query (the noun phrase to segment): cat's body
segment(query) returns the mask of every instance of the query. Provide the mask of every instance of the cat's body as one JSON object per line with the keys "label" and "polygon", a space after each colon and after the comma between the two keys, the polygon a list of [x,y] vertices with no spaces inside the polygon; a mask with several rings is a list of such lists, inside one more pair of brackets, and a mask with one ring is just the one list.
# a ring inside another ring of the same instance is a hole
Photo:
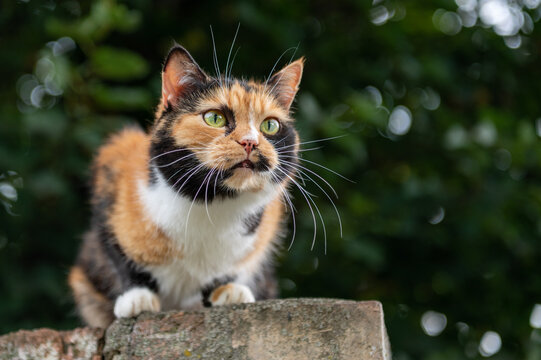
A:
{"label": "cat's body", "polygon": [[149,134],[137,129],[128,129],[114,136],[99,152],[94,165],[91,230],[86,234],[76,265],[72,268],[69,279],[80,314],[88,325],[105,327],[116,317],[134,316],[140,312],[189,308],[239,302],[249,302],[276,296],[276,285],[272,275],[271,257],[279,238],[284,211],[283,197],[293,169],[281,163],[280,154],[287,153],[288,159],[298,151],[298,137],[288,112],[302,74],[302,60],[293,63],[272,77],[267,84],[226,79],[214,79],[203,73],[184,48],[176,47],[169,54],[163,71],[162,101],[157,112],[155,124]]}

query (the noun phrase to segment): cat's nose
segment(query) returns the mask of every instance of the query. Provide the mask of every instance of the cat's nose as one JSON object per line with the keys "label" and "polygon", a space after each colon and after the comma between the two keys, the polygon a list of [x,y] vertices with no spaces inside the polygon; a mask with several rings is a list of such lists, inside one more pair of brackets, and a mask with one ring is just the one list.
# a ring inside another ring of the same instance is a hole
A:
{"label": "cat's nose", "polygon": [[258,144],[256,140],[244,139],[240,141],[237,141],[245,150],[247,154],[247,156],[249,156],[252,150],[256,148]]}

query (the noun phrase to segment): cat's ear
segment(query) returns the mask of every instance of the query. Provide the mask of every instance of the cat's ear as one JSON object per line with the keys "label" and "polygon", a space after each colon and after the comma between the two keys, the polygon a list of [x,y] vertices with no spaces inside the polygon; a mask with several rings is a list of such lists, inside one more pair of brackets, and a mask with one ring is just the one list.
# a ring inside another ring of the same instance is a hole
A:
{"label": "cat's ear", "polygon": [[288,111],[292,103],[298,90],[302,75],[305,59],[302,57],[286,66],[281,70],[272,76],[269,81],[269,86],[278,101]]}
{"label": "cat's ear", "polygon": [[186,49],[179,45],[175,45],[170,51],[163,66],[162,75],[162,105],[165,109],[178,103],[180,98],[188,91],[207,81],[208,77],[198,65]]}

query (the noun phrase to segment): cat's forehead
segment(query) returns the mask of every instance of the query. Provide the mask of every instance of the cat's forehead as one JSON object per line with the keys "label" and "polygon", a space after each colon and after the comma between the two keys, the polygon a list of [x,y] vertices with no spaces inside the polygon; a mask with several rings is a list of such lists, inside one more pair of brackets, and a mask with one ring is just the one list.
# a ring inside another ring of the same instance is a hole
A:
{"label": "cat's forehead", "polygon": [[276,117],[286,121],[289,120],[288,112],[282,108],[270,92],[269,86],[252,81],[235,81],[225,86],[220,86],[215,89],[210,96],[202,101],[202,105],[207,108],[226,106],[230,109],[237,115]]}

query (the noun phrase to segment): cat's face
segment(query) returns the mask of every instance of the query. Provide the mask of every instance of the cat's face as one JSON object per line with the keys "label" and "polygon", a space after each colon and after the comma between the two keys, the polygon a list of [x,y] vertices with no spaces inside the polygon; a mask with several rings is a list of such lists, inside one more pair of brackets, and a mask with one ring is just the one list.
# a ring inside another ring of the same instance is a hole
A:
{"label": "cat's face", "polygon": [[245,191],[258,191],[267,185],[287,182],[292,173],[292,168],[298,149],[298,136],[289,114],[290,106],[298,89],[303,67],[303,59],[292,63],[270,78],[267,84],[226,78],[215,79],[205,74],[182,47],[174,47],[168,56],[162,76],[162,102],[159,107],[152,138],[151,157],[152,172],[158,172],[168,184],[181,194],[200,200],[212,200],[216,195],[232,196]]}

